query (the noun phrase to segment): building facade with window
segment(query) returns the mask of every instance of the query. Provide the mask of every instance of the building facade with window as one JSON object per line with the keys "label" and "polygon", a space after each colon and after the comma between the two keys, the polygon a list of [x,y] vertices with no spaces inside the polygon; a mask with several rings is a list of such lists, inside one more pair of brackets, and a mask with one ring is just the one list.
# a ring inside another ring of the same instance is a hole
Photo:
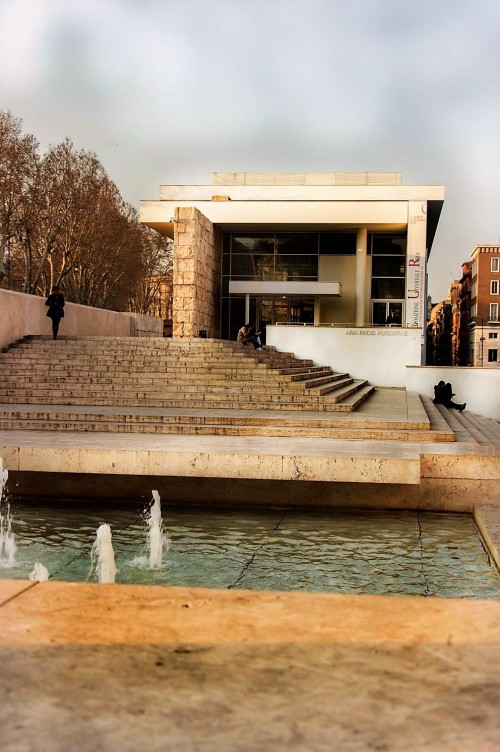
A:
{"label": "building facade with window", "polygon": [[480,245],[475,248],[471,255],[472,263],[471,319],[470,328],[470,363],[475,366],[486,367],[495,367],[499,365],[500,359],[500,245]]}
{"label": "building facade with window", "polygon": [[452,302],[454,314],[453,321],[453,331],[452,335],[453,341],[453,365],[465,366],[470,364],[470,349],[469,345],[471,314],[472,265],[471,261],[462,263],[462,275],[455,288],[455,293],[452,298]]}
{"label": "building facade with window", "polygon": [[260,331],[278,325],[318,326],[331,325],[347,327],[384,326],[392,310],[398,326],[423,330],[425,323],[426,269],[444,198],[444,186],[402,186],[401,173],[213,173],[210,185],[160,186],[160,201],[141,201],[141,221],[174,239],[173,284],[173,336],[196,336],[202,328],[211,337],[234,339],[243,322],[255,322]]}

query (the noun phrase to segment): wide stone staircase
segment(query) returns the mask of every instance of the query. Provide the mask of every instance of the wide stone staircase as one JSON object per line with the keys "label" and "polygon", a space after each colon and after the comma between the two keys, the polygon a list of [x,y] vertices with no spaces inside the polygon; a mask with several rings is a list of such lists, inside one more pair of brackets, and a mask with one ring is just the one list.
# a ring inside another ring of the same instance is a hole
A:
{"label": "wide stone staircase", "polygon": [[465,413],[456,416],[433,405],[431,400],[402,389],[379,389],[362,380],[269,347],[262,352],[241,344],[221,340],[99,337],[53,339],[46,337],[28,337],[0,353],[0,429],[153,434],[178,434],[297,437],[449,442],[475,431],[480,443],[490,440],[489,432],[498,432],[498,425]]}
{"label": "wide stone staircase", "polygon": [[316,365],[310,360],[299,359],[270,347],[262,352],[235,342],[194,338],[165,339],[119,338],[96,337],[53,340],[41,337],[28,337],[0,354],[0,401],[4,403],[26,404],[91,405],[122,407],[193,408],[231,408],[261,410],[302,410],[351,412],[375,390],[366,380],[355,379],[346,373],[335,373],[331,368]]}

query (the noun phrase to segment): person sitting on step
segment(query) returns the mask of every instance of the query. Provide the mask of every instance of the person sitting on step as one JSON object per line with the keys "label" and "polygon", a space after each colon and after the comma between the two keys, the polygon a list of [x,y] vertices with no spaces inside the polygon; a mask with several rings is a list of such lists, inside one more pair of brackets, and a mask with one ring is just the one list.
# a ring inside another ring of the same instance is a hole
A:
{"label": "person sitting on step", "polygon": [[261,332],[255,333],[255,326],[248,323],[242,326],[238,332],[237,341],[246,344],[251,343],[256,350],[264,350],[260,337]]}
{"label": "person sitting on step", "polygon": [[461,413],[465,408],[467,403],[459,404],[455,403],[451,400],[455,395],[452,391],[452,387],[450,383],[445,383],[442,379],[438,384],[434,386],[434,395],[433,404],[441,404],[448,408],[456,409]]}

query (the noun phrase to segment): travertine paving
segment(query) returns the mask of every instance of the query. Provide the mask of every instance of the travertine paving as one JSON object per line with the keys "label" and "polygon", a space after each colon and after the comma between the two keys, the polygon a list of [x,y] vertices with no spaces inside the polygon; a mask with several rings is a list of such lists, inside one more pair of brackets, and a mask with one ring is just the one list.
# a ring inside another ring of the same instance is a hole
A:
{"label": "travertine paving", "polygon": [[499,655],[500,604],[496,602],[314,594],[259,593],[171,588],[55,583],[18,583],[17,596],[11,583],[0,582],[2,631],[0,635],[2,750],[69,752],[129,750],[266,750],[348,750],[492,752],[500,746],[498,661]]}
{"label": "travertine paving", "polygon": [[[61,752],[161,750],[212,751],[293,750],[491,752],[500,748],[499,700],[500,602],[366,596],[205,590],[201,589],[0,581],[0,720],[2,752]],[[164,405],[122,404],[45,404],[40,393],[36,405],[12,400],[0,406],[0,453],[15,488],[38,494],[63,488],[68,499],[100,483],[113,487],[113,480],[131,490],[138,481],[179,497],[230,498],[232,504],[257,500],[256,490],[269,489],[281,503],[409,508],[473,511],[492,552],[498,547],[499,425],[465,413],[456,415],[404,390],[375,390],[354,411],[310,410],[284,409],[277,384],[272,418],[268,409],[179,404]],[[264,364],[253,368],[256,385]],[[313,404],[323,405],[328,396],[318,395]],[[29,383],[29,366],[23,378]]]}

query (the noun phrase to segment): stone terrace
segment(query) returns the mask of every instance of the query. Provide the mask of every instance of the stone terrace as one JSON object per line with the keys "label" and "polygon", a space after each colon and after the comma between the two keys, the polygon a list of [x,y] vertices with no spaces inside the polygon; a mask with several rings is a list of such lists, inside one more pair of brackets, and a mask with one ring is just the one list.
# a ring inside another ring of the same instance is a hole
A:
{"label": "stone terrace", "polygon": [[[499,748],[498,679],[500,604],[493,601],[180,588],[17,581],[0,581],[2,687],[4,749],[67,751],[161,749],[233,751],[357,750],[485,752]],[[498,451],[499,423],[434,406],[429,398],[397,389],[374,389],[353,409],[350,394],[335,402],[335,391],[308,399],[307,381],[327,377],[310,364],[278,363],[279,354],[259,354],[214,342],[218,353],[235,350],[222,368],[208,358],[210,343],[192,343],[202,366],[191,369],[172,343],[151,342],[142,366],[131,368],[131,357],[148,344],[133,346],[119,360],[106,341],[98,358],[92,344],[66,341],[26,344],[1,355],[0,453],[16,491],[31,490],[35,496],[57,492],[58,479],[68,498],[90,496],[97,485],[100,497],[113,495],[119,486],[131,495],[157,487],[163,499],[228,500],[233,506],[243,500],[265,505],[269,499],[307,509],[319,505],[471,510],[497,565],[500,547]],[[276,396],[265,403],[251,401],[257,389]],[[170,379],[162,356],[171,346],[173,355]],[[212,401],[194,400],[205,389],[218,396]]]}
{"label": "stone terrace", "polygon": [[500,428],[498,423],[465,412],[460,414],[433,405],[431,399],[399,389],[381,389],[272,349],[262,352],[234,343],[190,338],[181,340],[95,338],[58,340],[36,338],[9,349],[0,356],[0,455],[23,491],[38,494],[42,488],[62,488],[63,479],[69,478],[73,487],[63,486],[66,495],[94,495],[98,476],[107,475],[104,493],[117,493],[124,487],[131,496],[146,484],[188,502],[196,498],[237,503],[273,499],[277,502],[330,505],[471,510],[474,501],[495,502],[498,498]]}

